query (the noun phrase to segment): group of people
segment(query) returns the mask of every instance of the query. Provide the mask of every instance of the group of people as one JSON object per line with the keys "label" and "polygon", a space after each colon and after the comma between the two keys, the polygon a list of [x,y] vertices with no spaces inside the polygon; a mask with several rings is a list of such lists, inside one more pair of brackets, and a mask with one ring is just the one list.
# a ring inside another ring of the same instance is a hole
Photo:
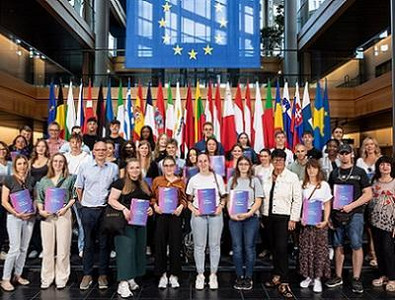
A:
{"label": "group of people", "polygon": [[[241,290],[252,290],[258,235],[272,256],[273,268],[272,276],[264,283],[267,288],[277,288],[284,298],[294,298],[289,284],[288,245],[291,240],[298,252],[298,270],[304,279],[299,283],[302,288],[313,286],[314,292],[322,292],[324,279],[329,288],[343,285],[344,243],[347,236],[352,250],[352,290],[356,293],[364,293],[360,275],[364,259],[363,236],[366,230],[369,241],[367,249],[371,265],[378,267],[378,277],[372,283],[375,287],[383,286],[389,292],[395,291],[395,172],[393,158],[381,155],[376,139],[367,138],[362,142],[359,159],[355,161],[353,148],[342,140],[344,130],[340,127],[333,128],[332,136],[322,151],[313,147],[313,133],[304,131],[303,143],[296,145],[293,151],[286,148],[286,134],[280,130],[275,133],[275,147],[256,153],[250,146],[248,134],[242,133],[229,153],[225,153],[221,144],[213,136],[213,125],[208,122],[203,125],[203,139],[188,151],[185,160],[178,157],[178,142],[163,133],[155,140],[150,126],[142,127],[139,141],[126,141],[119,135],[120,123],[116,120],[110,123],[110,135],[104,140],[97,135],[97,120],[92,118],[87,121],[87,131],[84,135],[76,125],[68,142],[59,138],[60,128],[56,121],[48,125],[49,139],[40,139],[32,146],[32,130],[26,125],[10,147],[0,141],[0,167],[2,198],[2,209],[0,215],[0,248],[4,246],[8,235],[9,249],[5,259],[1,288],[5,291],[15,290],[15,284],[28,285],[29,281],[22,276],[29,246],[42,253],[41,288],[46,289],[54,283],[59,290],[66,286],[70,273],[70,251],[74,222],[78,230],[78,248],[83,266],[83,277],[80,284],[80,290],[88,290],[93,282],[93,268],[96,249],[99,253],[98,288],[108,288],[109,251],[115,250],[117,267],[118,293],[122,297],[130,297],[139,286],[135,279],[145,274],[147,253],[153,253],[155,264],[154,268],[160,289],[179,287],[182,268],[181,257],[185,227],[191,228],[193,240],[193,255],[197,274],[195,284],[197,290],[204,289],[207,281],[210,289],[218,289],[217,273],[222,249],[229,242],[236,274],[233,288]],[[148,204],[142,213],[149,217],[145,225],[132,225],[133,202],[137,199]],[[177,194],[176,205],[171,212],[162,210],[163,190],[171,188]],[[243,194],[245,210],[235,213],[233,209],[237,193]],[[209,277],[205,277],[206,247],[209,247],[210,267]],[[213,199],[214,208],[209,214],[202,208],[208,198]],[[330,255],[334,248],[335,272],[332,277]],[[102,229],[111,222],[118,228],[117,232]],[[53,212],[53,205],[60,196],[61,206]],[[26,205],[31,200],[31,209],[23,210]],[[116,212],[117,218],[112,217],[109,209]],[[218,167],[218,160],[222,157],[223,165]]]}

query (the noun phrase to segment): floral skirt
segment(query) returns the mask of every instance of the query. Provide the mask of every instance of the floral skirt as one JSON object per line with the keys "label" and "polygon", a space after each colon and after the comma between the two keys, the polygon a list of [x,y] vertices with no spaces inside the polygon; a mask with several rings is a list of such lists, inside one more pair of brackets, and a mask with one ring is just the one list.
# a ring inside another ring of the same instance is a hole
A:
{"label": "floral skirt", "polygon": [[311,226],[302,227],[300,237],[300,248],[299,257],[300,271],[301,275],[305,277],[316,278],[330,278],[331,272],[330,267],[330,263],[328,245],[328,228],[321,229]]}

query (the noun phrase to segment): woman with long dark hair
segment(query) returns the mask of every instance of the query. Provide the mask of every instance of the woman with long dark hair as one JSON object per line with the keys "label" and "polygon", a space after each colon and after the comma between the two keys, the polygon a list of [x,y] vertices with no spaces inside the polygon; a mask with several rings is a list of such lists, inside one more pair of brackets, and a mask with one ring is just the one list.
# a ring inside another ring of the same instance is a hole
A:
{"label": "woman with long dark hair", "polygon": [[155,144],[153,131],[151,127],[147,125],[146,125],[142,127],[140,133],[140,140],[138,141],[148,141],[150,145],[151,151],[154,151],[155,149]]}
{"label": "woman with long dark hair", "polygon": [[258,160],[257,155],[253,148],[251,148],[251,145],[249,137],[247,133],[243,132],[241,133],[240,133],[237,139],[237,143],[241,145],[243,150],[243,155],[250,159],[253,164],[259,163],[258,162]]}

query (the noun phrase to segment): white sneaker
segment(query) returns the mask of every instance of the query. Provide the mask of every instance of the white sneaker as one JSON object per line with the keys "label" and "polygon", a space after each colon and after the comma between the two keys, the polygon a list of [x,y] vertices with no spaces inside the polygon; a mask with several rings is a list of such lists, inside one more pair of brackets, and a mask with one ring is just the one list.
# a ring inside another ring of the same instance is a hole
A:
{"label": "white sneaker", "polygon": [[180,287],[180,285],[178,281],[178,277],[177,276],[171,275],[169,279],[169,282],[172,288],[176,288]]}
{"label": "white sneaker", "polygon": [[130,279],[128,282],[130,290],[133,291],[137,290],[138,288],[139,290],[139,285],[136,283],[134,279]]}
{"label": "white sneaker", "polygon": [[79,257],[82,258],[83,258],[83,251],[80,251],[79,253]]}
{"label": "white sneaker", "polygon": [[116,258],[116,252],[115,251],[111,251],[110,256],[111,260],[112,259]]}
{"label": "white sneaker", "polygon": [[39,253],[35,250],[34,250],[30,252],[28,256],[29,259],[34,259],[38,257]]}
{"label": "white sneaker", "polygon": [[6,260],[7,256],[7,252],[3,251],[1,251],[0,254],[0,260]]}
{"label": "white sneaker", "polygon": [[133,296],[133,293],[130,291],[128,282],[126,281],[121,281],[118,286],[117,293],[123,298],[127,298]]}
{"label": "white sneaker", "polygon": [[300,287],[303,288],[307,288],[311,285],[313,285],[312,279],[309,277],[306,278],[306,279],[300,282]]}
{"label": "white sneaker", "polygon": [[168,282],[167,274],[165,272],[160,279],[159,281],[158,288],[163,289],[167,288]]}
{"label": "white sneaker", "polygon": [[151,248],[152,247],[148,246],[146,248],[146,255],[149,256],[152,254]]}
{"label": "white sneaker", "polygon": [[202,274],[198,274],[196,278],[195,285],[195,289],[200,290],[204,289],[205,279],[204,275]]}
{"label": "white sneaker", "polygon": [[218,289],[218,285],[217,276],[216,274],[211,274],[209,278],[209,285],[210,289],[214,290]]}
{"label": "white sneaker", "polygon": [[329,247],[329,259],[332,261],[334,258],[334,251],[333,247]]}
{"label": "white sneaker", "polygon": [[37,256],[41,259],[43,258],[43,252],[39,252],[41,253]]}
{"label": "white sneaker", "polygon": [[316,293],[321,293],[322,291],[322,284],[320,279],[318,278],[317,277],[314,281],[313,291]]}

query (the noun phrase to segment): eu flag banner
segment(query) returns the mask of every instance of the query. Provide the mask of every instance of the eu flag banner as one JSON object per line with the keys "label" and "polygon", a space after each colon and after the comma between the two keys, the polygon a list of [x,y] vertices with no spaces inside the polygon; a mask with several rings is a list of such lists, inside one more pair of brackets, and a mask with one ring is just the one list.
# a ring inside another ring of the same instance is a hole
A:
{"label": "eu flag banner", "polygon": [[128,0],[127,5],[126,57],[125,66],[129,68],[260,68],[259,27],[260,1],[256,0],[166,0]]}

